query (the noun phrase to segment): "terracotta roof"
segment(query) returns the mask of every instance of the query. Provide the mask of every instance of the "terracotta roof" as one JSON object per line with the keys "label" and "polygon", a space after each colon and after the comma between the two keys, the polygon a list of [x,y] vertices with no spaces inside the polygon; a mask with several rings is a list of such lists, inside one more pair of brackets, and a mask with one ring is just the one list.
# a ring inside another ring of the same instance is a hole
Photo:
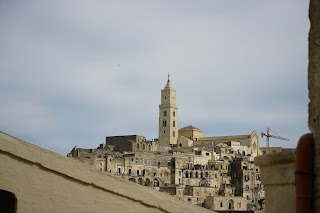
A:
{"label": "terracotta roof", "polygon": [[195,127],[191,125],[184,127],[180,129],[179,128],[179,132],[181,130],[197,130],[202,131],[200,129]]}
{"label": "terracotta roof", "polygon": [[246,139],[251,137],[251,134],[247,135],[240,135],[226,136],[222,136],[206,137],[201,137],[197,140],[200,141],[208,141],[223,140],[229,140],[233,141],[239,139]]}

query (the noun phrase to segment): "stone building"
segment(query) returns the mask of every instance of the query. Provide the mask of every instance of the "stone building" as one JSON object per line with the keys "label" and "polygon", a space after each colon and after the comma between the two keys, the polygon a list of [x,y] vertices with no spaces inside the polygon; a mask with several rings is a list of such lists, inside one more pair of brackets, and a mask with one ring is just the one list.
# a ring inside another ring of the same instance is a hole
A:
{"label": "stone building", "polygon": [[193,141],[197,141],[199,138],[203,137],[203,131],[191,125],[187,126],[183,128],[179,129],[179,137],[183,136],[184,137],[189,139]]}
{"label": "stone building", "polygon": [[[238,202],[242,202],[240,209],[255,210],[257,199],[263,199],[264,193],[260,181],[259,168],[254,166],[252,162],[255,157],[262,154],[259,148],[259,138],[254,130],[251,134],[224,136],[204,137],[202,130],[191,125],[178,129],[178,108],[176,102],[176,92],[168,78],[167,84],[161,92],[161,103],[159,107],[159,139],[147,140],[144,136],[138,135],[110,136],[106,138],[106,143],[101,145],[96,149],[83,149],[75,147],[68,156],[86,160],[99,170],[154,189],[167,193],[187,202],[201,206],[205,206],[206,198],[211,197],[207,208],[217,208],[214,203],[225,202],[219,210],[225,210],[229,204],[226,202]],[[233,210],[239,208],[232,205]]]}
{"label": "stone building", "polygon": [[112,145],[116,147],[117,148],[116,150],[121,152],[128,151],[133,151],[134,147],[134,143],[145,141],[145,136],[135,135],[127,135],[123,136],[107,136],[106,139],[106,145]]}
{"label": "stone building", "polygon": [[246,201],[246,199],[242,197],[233,197],[213,196],[208,196],[205,201],[205,206],[207,209],[219,212],[235,212],[233,211],[240,212],[247,212]]}

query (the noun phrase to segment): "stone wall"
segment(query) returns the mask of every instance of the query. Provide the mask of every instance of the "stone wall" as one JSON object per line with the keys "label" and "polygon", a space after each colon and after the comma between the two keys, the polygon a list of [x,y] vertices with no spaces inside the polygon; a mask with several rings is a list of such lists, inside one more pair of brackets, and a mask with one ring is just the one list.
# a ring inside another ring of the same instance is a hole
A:
{"label": "stone wall", "polygon": [[320,207],[320,150],[320,0],[310,0],[310,5],[309,14],[310,22],[311,26],[309,34],[309,67],[308,72],[309,94],[310,101],[309,106],[309,127],[314,136],[315,144],[315,150],[314,154],[315,166],[315,190],[314,195],[315,199],[314,208],[316,213]]}
{"label": "stone wall", "polygon": [[134,135],[127,135],[125,136],[107,136],[106,139],[106,145],[111,145],[116,146],[118,151],[132,151],[132,142],[139,141],[139,142],[145,140],[145,138],[144,136]]}
{"label": "stone wall", "polygon": [[17,200],[17,212],[31,213],[44,212],[132,212],[175,212],[179,213],[192,212],[208,212],[206,209],[186,203],[166,194],[156,191],[108,174],[103,172],[99,172],[91,166],[70,158],[65,157],[33,145],[22,141],[9,135],[0,132],[0,189],[8,191],[14,194]]}
{"label": "stone wall", "polygon": [[261,181],[265,188],[266,195],[265,200],[265,212],[272,213],[277,213],[288,212],[292,213],[296,212],[296,199],[295,176],[295,154],[292,152],[281,152],[268,155],[264,155],[256,157],[254,161],[256,165],[260,167]]}

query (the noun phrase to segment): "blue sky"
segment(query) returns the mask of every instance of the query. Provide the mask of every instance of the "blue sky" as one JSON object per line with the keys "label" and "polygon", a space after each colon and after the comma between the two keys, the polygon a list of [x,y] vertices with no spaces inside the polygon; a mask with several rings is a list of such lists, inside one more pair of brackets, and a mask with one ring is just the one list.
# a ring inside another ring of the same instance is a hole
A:
{"label": "blue sky", "polygon": [[[105,141],[105,136],[136,134],[144,135],[149,139],[158,137],[158,106],[160,102],[160,91],[165,86],[168,72],[174,87],[177,91],[177,101],[179,108],[179,129],[190,124],[203,130],[205,136],[247,134],[255,130],[259,134],[268,127],[281,136],[289,138],[290,142],[270,139],[270,146],[295,147],[300,136],[308,131],[307,122],[308,92],[307,88],[308,40],[309,23],[308,16],[308,2],[295,0],[272,1],[255,1],[251,0],[235,1],[80,1],[16,1],[0,1],[0,98],[0,126],[1,130],[40,146],[65,155],[75,146],[94,148]],[[265,146],[265,139],[260,139],[261,145]]]}

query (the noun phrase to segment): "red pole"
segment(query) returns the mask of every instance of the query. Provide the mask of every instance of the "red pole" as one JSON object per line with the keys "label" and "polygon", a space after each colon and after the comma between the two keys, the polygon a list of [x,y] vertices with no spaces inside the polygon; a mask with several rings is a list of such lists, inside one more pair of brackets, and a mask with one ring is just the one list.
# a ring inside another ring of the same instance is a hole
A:
{"label": "red pole", "polygon": [[314,144],[313,135],[310,133],[302,136],[299,141],[296,151],[296,170],[295,174],[296,182],[296,213],[313,213],[313,176],[314,178],[313,166]]}

